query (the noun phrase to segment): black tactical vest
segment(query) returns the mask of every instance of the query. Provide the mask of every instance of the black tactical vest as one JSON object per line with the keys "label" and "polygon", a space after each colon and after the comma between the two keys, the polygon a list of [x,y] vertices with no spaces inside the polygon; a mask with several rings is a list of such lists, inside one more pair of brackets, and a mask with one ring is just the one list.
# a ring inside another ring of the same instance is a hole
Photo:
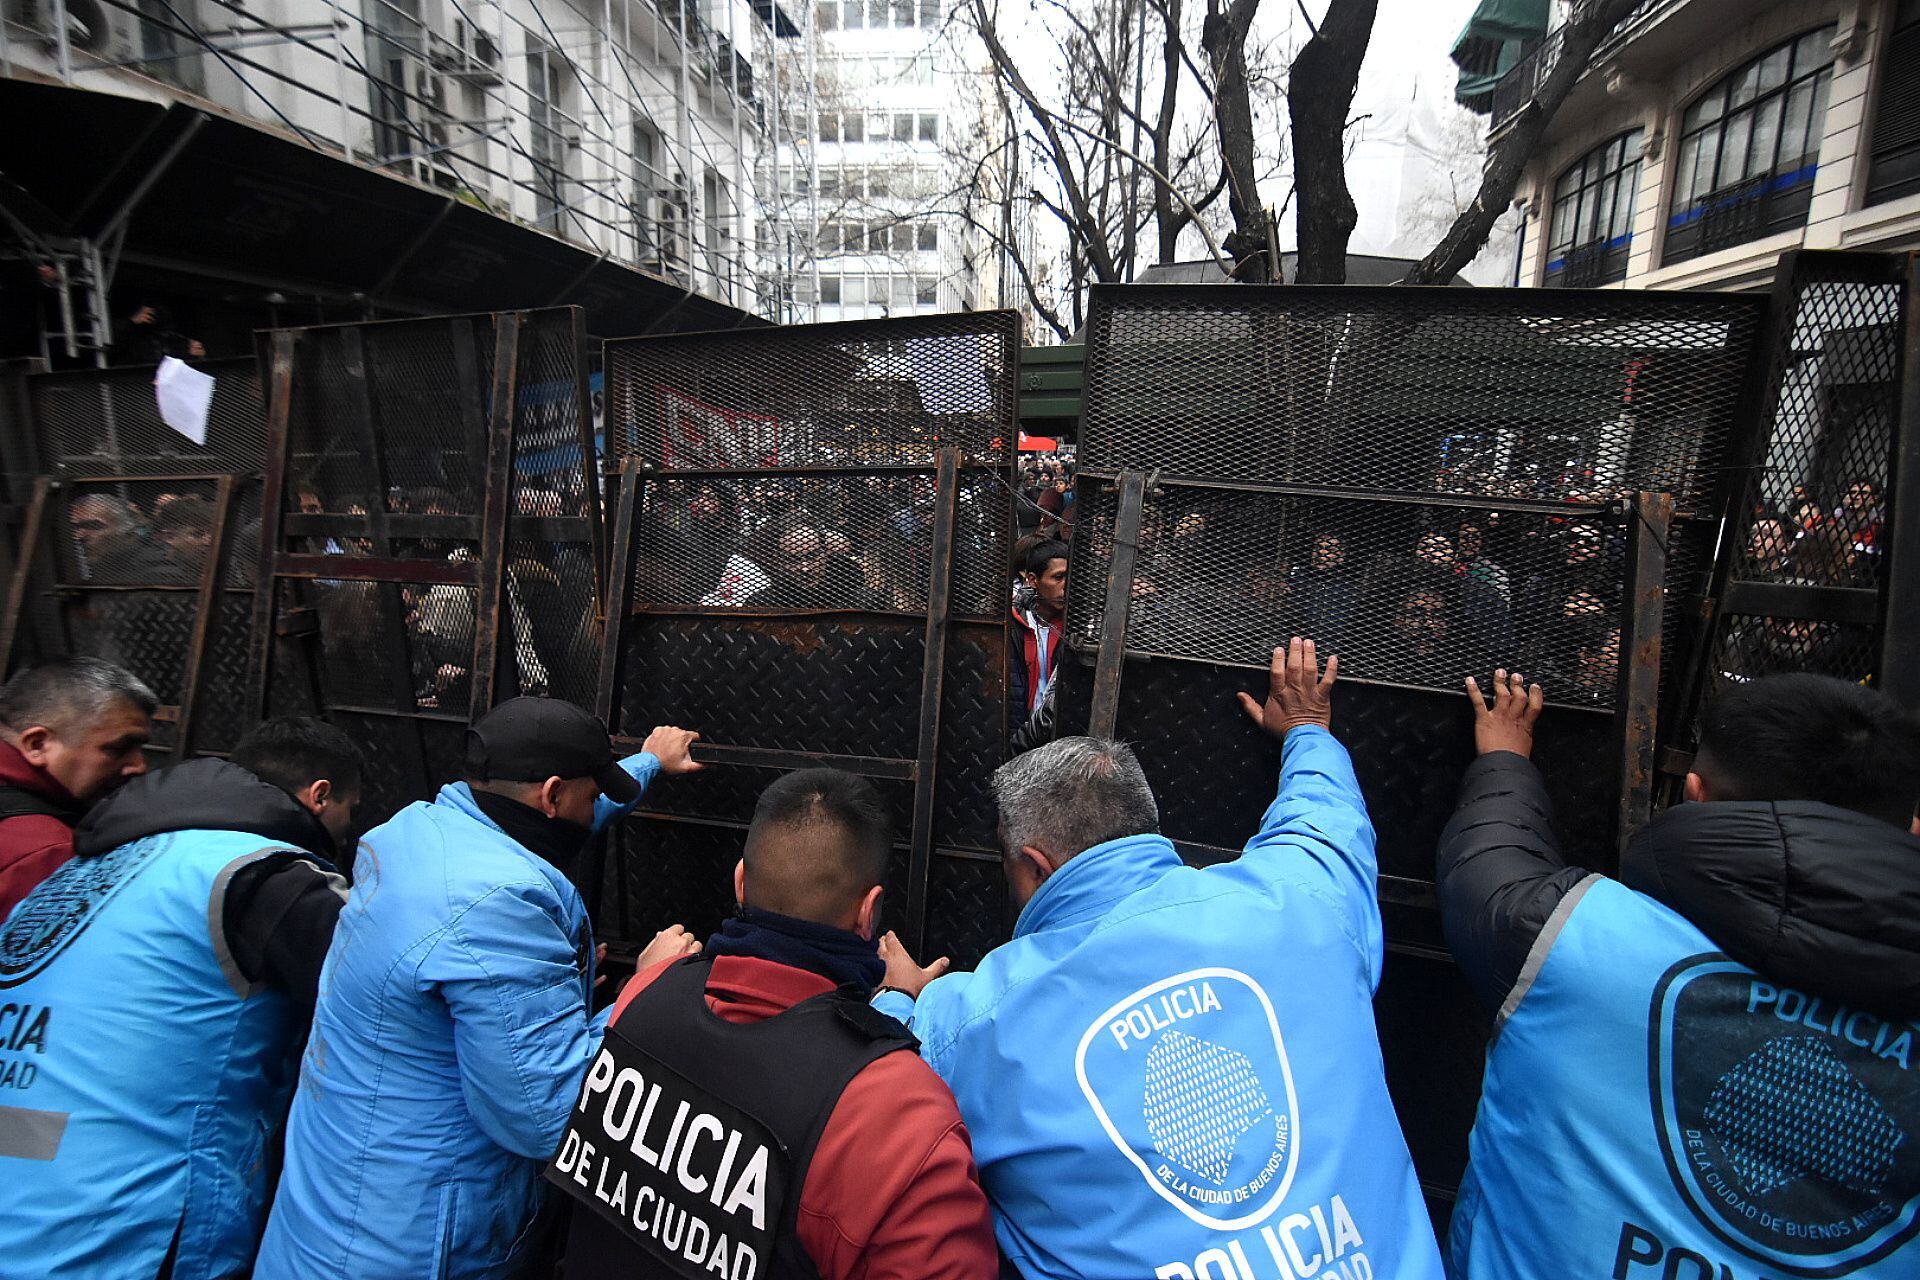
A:
{"label": "black tactical vest", "polygon": [[583,1091],[546,1176],[576,1201],[565,1256],[566,1280],[714,1280],[816,1280],[817,1270],[797,1240],[794,1226],[810,1161],[826,1124],[845,1087],[865,1066],[889,1053],[918,1048],[907,1028],[844,991],[814,997],[764,1021],[735,1025],[715,1016],[704,1000],[711,958],[694,958],[671,966],[635,998],[612,1025],[590,1065]]}

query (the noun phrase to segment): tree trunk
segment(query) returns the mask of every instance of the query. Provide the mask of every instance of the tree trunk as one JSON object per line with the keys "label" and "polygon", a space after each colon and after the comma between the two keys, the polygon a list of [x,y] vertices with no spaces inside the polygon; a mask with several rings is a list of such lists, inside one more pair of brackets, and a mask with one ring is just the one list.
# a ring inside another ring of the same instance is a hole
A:
{"label": "tree trunk", "polygon": [[[1536,90],[1532,101],[1491,145],[1478,192],[1438,244],[1404,279],[1408,284],[1445,284],[1469,264],[1485,245],[1499,216],[1510,206],[1528,160],[1534,155],[1547,127],[1584,73],[1597,45],[1630,13],[1639,0],[1589,0],[1575,5],[1567,23],[1549,36],[1540,57],[1558,41],[1558,58]],[[1528,65],[1524,63],[1511,74],[1524,74]]]}
{"label": "tree trunk", "polygon": [[1344,136],[1362,62],[1369,46],[1378,0],[1332,0],[1317,31],[1297,55],[1289,73],[1288,96],[1297,207],[1296,219],[1298,252],[1295,280],[1300,283],[1343,283],[1349,240],[1358,218],[1346,179]]}
{"label": "tree trunk", "polygon": [[1245,56],[1245,41],[1260,0],[1234,0],[1223,13],[1217,0],[1209,0],[1201,41],[1214,76],[1214,115],[1228,186],[1229,206],[1235,226],[1222,244],[1235,266],[1235,279],[1259,283],[1275,277],[1275,264],[1269,263],[1265,213],[1258,193],[1254,130]]}

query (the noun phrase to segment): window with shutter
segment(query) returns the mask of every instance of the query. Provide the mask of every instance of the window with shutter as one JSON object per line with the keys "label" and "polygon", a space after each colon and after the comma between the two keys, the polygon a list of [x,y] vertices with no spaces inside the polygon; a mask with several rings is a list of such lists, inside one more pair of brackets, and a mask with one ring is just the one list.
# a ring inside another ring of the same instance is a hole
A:
{"label": "window with shutter", "polygon": [[1868,187],[1864,203],[1880,203],[1920,192],[1920,0],[1902,0],[1894,15],[1894,24],[1885,47],[1872,136]]}

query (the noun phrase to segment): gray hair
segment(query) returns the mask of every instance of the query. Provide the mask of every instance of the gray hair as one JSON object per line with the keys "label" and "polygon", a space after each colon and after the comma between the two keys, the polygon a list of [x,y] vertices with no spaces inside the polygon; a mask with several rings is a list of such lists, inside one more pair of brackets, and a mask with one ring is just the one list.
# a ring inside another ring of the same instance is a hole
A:
{"label": "gray hair", "polygon": [[1032,844],[1065,860],[1111,839],[1159,831],[1159,814],[1153,792],[1133,751],[1124,742],[1087,737],[1066,737],[1015,757],[996,771],[991,782],[999,812],[1003,846],[1010,852]]}
{"label": "gray hair", "polygon": [[124,701],[150,716],[159,702],[146,683],[124,668],[94,657],[73,657],[48,662],[16,674],[0,688],[0,726],[17,733],[39,725],[57,729],[100,716],[116,701]]}

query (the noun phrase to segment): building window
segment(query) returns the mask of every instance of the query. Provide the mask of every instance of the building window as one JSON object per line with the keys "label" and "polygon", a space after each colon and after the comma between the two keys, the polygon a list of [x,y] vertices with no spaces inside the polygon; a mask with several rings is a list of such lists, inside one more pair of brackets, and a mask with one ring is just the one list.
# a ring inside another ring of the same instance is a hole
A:
{"label": "building window", "polygon": [[891,246],[893,251],[897,253],[905,253],[913,251],[914,239],[914,228],[904,223],[893,225],[891,232]]}
{"label": "building window", "polygon": [[815,7],[815,19],[816,29],[823,31],[831,31],[836,29],[838,25],[838,0],[826,0]]}
{"label": "building window", "polygon": [[896,114],[893,118],[894,131],[893,135],[896,141],[905,143],[913,140],[915,120],[912,114]]}
{"label": "building window", "polygon": [[937,142],[939,130],[939,116],[934,114],[921,114],[918,118],[918,136],[920,141],[927,142]]}
{"label": "building window", "polygon": [[841,15],[842,26],[847,30],[861,30],[864,26],[862,0],[847,0]]}
{"label": "building window", "polygon": [[1664,261],[1679,262],[1806,224],[1832,74],[1834,26],[1828,25],[1775,47],[1725,76],[1685,111],[1675,165],[1675,195],[1668,226]]}
{"label": "building window", "polygon": [[938,282],[937,278],[929,276],[916,277],[916,304],[922,306],[935,306],[938,302]]}
{"label": "building window", "polygon": [[1872,137],[1868,188],[1864,203],[1873,204],[1920,192],[1920,0],[1902,0],[1893,15],[1893,27],[1885,48]]}
{"label": "building window", "polygon": [[941,23],[941,9],[940,0],[918,0],[919,20],[921,27],[930,29],[938,27]]}
{"label": "building window", "polygon": [[832,275],[824,275],[819,278],[819,302],[826,305],[840,305],[842,298],[841,277]]}
{"label": "building window", "polygon": [[865,141],[865,117],[862,113],[850,112],[843,115],[841,133],[843,142],[856,143]]}
{"label": "building window", "polygon": [[840,283],[840,301],[846,306],[863,306],[866,300],[865,276],[851,275],[843,278]]}
{"label": "building window", "polygon": [[838,115],[831,112],[825,112],[819,116],[819,130],[820,140],[824,142],[838,142],[840,137],[840,124]]}
{"label": "building window", "polygon": [[933,225],[923,224],[917,230],[917,249],[924,252],[933,252],[938,250],[938,228]]}
{"label": "building window", "polygon": [[905,275],[892,277],[891,286],[891,305],[895,308],[908,308],[913,306],[916,293],[914,278]]}
{"label": "building window", "polygon": [[1591,287],[1625,279],[1631,236],[1631,229],[1645,130],[1635,129],[1612,139],[1589,152],[1562,174],[1555,187],[1544,284],[1559,287]]}

